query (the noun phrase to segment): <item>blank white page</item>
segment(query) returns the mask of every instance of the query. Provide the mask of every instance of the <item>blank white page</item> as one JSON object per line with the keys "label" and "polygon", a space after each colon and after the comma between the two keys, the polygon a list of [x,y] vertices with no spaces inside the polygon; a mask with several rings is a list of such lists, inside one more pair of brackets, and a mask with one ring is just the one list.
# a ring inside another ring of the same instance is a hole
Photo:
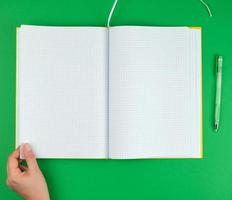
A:
{"label": "blank white page", "polygon": [[111,158],[197,158],[201,157],[201,129],[200,125],[201,115],[201,88],[200,84],[201,78],[201,30],[193,29],[186,27],[146,27],[126,26],[124,27],[116,27],[110,28],[109,41],[110,52],[109,59],[110,63],[109,68],[109,141],[109,153]]}
{"label": "blank white page", "polygon": [[38,158],[105,158],[108,156],[107,110],[107,103],[108,43],[108,33],[106,28],[94,27],[53,27],[31,26],[21,26],[18,32],[18,47],[17,52],[18,56],[17,105],[17,145],[27,142],[32,145]]}

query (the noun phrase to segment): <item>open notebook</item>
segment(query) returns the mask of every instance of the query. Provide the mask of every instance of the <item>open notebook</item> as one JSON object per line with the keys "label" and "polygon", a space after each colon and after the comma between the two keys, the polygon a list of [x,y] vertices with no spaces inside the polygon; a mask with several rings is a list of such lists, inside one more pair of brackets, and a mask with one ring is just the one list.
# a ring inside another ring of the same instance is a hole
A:
{"label": "open notebook", "polygon": [[17,29],[17,102],[16,125],[16,141],[17,145],[27,142],[33,146],[38,158],[106,158],[119,159],[142,158],[202,158],[201,107],[201,28],[177,27],[121,26],[108,28],[100,27],[64,27],[22,26]]}

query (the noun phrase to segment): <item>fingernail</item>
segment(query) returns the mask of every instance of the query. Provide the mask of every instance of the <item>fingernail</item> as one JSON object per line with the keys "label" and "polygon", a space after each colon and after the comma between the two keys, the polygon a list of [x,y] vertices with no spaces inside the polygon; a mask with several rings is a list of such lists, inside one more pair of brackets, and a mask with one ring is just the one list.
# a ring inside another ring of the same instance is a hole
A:
{"label": "fingernail", "polygon": [[31,144],[25,143],[23,146],[24,151],[27,152],[27,153],[32,155],[33,157],[34,155],[33,150],[32,149],[30,145]]}

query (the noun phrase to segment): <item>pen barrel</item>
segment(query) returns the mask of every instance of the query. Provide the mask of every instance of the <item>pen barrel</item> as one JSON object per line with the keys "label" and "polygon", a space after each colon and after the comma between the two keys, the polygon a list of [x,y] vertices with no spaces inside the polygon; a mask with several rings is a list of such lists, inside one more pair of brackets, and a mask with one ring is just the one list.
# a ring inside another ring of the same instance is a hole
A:
{"label": "pen barrel", "polygon": [[215,126],[217,127],[219,126],[220,114],[221,100],[221,96],[222,80],[222,60],[218,60],[217,67],[217,74],[216,87],[216,91],[215,108]]}

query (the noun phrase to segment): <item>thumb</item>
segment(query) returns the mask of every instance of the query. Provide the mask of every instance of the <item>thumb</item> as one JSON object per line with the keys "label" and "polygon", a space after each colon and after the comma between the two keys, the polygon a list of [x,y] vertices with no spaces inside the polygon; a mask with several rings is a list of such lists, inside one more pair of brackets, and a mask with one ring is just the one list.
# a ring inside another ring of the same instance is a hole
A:
{"label": "thumb", "polygon": [[29,171],[30,170],[33,170],[37,168],[38,168],[38,166],[35,155],[31,147],[28,143],[25,143],[23,146],[23,154],[28,166]]}

